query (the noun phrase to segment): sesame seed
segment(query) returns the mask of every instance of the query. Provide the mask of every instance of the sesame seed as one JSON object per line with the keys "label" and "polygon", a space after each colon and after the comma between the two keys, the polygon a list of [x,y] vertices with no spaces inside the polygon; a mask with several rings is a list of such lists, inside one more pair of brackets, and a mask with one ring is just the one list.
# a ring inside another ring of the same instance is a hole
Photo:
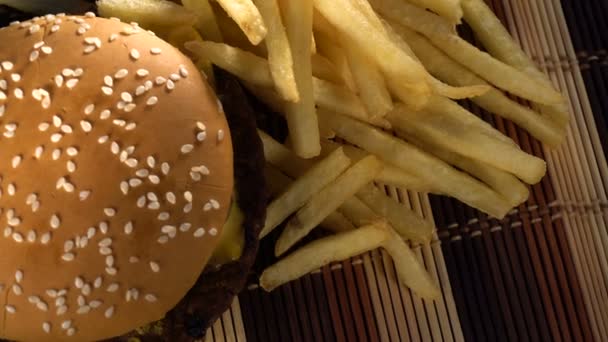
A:
{"label": "sesame seed", "polygon": [[68,261],[73,261],[75,257],[76,256],[72,253],[66,253],[62,255],[62,259],[65,261],[70,262]]}
{"label": "sesame seed", "polygon": [[160,203],[158,202],[152,202],[148,204],[147,208],[153,210],[158,210],[160,207]]}
{"label": "sesame seed", "polygon": [[69,252],[74,248],[75,244],[73,240],[67,240],[64,244],[64,250],[65,252]]}
{"label": "sesame seed", "polygon": [[95,106],[94,104],[91,104],[87,105],[84,109],[85,116],[86,115],[90,115],[95,110]]}
{"label": "sesame seed", "polygon": [[18,284],[13,284],[12,286],[12,290],[15,295],[19,296],[23,294],[23,292],[22,287]]}
{"label": "sesame seed", "polygon": [[43,46],[41,49],[41,50],[44,54],[49,55],[53,52],[53,49],[49,46]]}
{"label": "sesame seed", "polygon": [[77,29],[77,33],[78,35],[82,35],[86,33],[87,31],[86,27],[82,26]]}
{"label": "sesame seed", "polygon": [[144,87],[146,91],[147,91],[151,90],[153,86],[153,82],[150,80],[148,80],[144,82]]}
{"label": "sesame seed", "polygon": [[176,227],[171,225],[166,225],[161,228],[161,232],[169,235],[170,236],[176,232]]}
{"label": "sesame seed", "polygon": [[0,105],[0,117],[4,116],[4,114],[6,110],[6,106],[4,105]]}
{"label": "sesame seed", "polygon": [[115,292],[119,289],[119,285],[117,283],[113,283],[109,285],[106,289],[106,291],[111,293]]}
{"label": "sesame seed", "polygon": [[13,240],[18,243],[22,243],[24,241],[23,237],[20,233],[14,232],[12,235]]}
{"label": "sesame seed", "polygon": [[[52,155],[52,159],[54,160],[58,160],[61,156],[62,151],[61,150],[60,148],[57,148],[53,150]],[[63,186],[64,182],[60,185]]]}
{"label": "sesame seed", "polygon": [[108,223],[104,221],[103,221],[99,223],[99,228],[102,234],[107,234],[109,229]]}
{"label": "sesame seed", "polygon": [[28,242],[33,243],[36,241],[37,235],[35,231],[31,230],[30,230],[27,235],[27,238]]}
{"label": "sesame seed", "polygon": [[131,49],[130,53],[130,57],[135,60],[138,60],[140,58],[140,54],[138,50],[134,49]]}
{"label": "sesame seed", "polygon": [[149,75],[149,71],[145,69],[138,69],[136,73],[137,75],[137,76],[141,77],[145,77]]}
{"label": "sesame seed", "polygon": [[158,76],[155,80],[156,85],[161,85],[165,84],[167,80],[165,80],[167,79],[161,76]]}
{"label": "sesame seed", "polygon": [[78,155],[78,149],[74,147],[68,147],[66,151],[68,155],[73,157],[74,156]]}
{"label": "sesame seed", "polygon": [[8,82],[4,79],[0,79],[0,89],[5,90],[9,89],[8,88]]}
{"label": "sesame seed", "polygon": [[149,173],[148,169],[141,169],[137,170],[135,174],[137,175],[135,176],[142,177],[146,177],[150,174]]}
{"label": "sesame seed", "polygon": [[6,238],[10,237],[13,232],[13,228],[11,227],[6,227],[3,232],[5,238]]}
{"label": "sesame seed", "polygon": [[80,201],[82,201],[86,200],[89,196],[91,192],[92,191],[86,190],[79,192],[79,197]]}
{"label": "sesame seed", "polygon": [[48,233],[45,233],[41,236],[40,241],[43,244],[48,244],[50,241],[51,237],[51,233],[50,232],[46,232]]}
{"label": "sesame seed", "polygon": [[123,127],[124,126],[126,125],[126,121],[121,119],[115,119],[114,121],[113,119],[113,124],[119,126]]}
{"label": "sesame seed", "polygon": [[51,33],[55,33],[55,32],[59,31],[60,27],[60,25],[56,25],[56,24],[52,26],[51,29]]}
{"label": "sesame seed", "polygon": [[75,335],[76,331],[76,329],[74,328],[69,328],[66,333],[68,336],[72,336]]}
{"label": "sesame seed", "polygon": [[117,211],[113,208],[104,208],[104,214],[109,217],[111,217],[115,216],[116,212]]}
{"label": "sesame seed", "polygon": [[54,78],[55,83],[57,87],[62,87],[63,83],[64,83],[64,79],[62,75],[56,75]]}
{"label": "sesame seed", "polygon": [[29,296],[28,298],[28,302],[32,304],[35,304],[41,301],[40,297],[36,296]]}
{"label": "sesame seed", "polygon": [[215,228],[211,228],[209,231],[210,235],[215,236],[218,234],[218,230]]}
{"label": "sesame seed", "polygon": [[195,238],[199,238],[205,235],[205,229],[201,227],[202,228],[198,228],[193,234]]}
{"label": "sesame seed", "polygon": [[67,88],[72,89],[78,84],[79,80],[77,79],[71,79],[66,82],[66,84]]}
{"label": "sesame seed", "polygon": [[40,41],[36,43],[33,46],[34,49],[38,49],[45,45],[45,42],[44,41]]}
{"label": "sesame seed", "polygon": [[88,296],[91,294],[91,288],[90,284],[84,284],[83,288],[82,286],[82,291],[83,295]]}
{"label": "sesame seed", "polygon": [[94,300],[89,303],[89,306],[94,309],[100,307],[102,304],[103,303],[99,300]]}
{"label": "sesame seed", "polygon": [[32,34],[37,33],[40,29],[40,25],[36,24],[34,24],[29,27],[29,33]]}
{"label": "sesame seed", "polygon": [[11,79],[15,82],[19,82],[21,79],[21,75],[16,73],[12,73],[14,74],[11,74]]}
{"label": "sesame seed", "polygon": [[160,182],[160,178],[156,175],[152,175],[148,176],[149,181],[153,184],[159,184]]}
{"label": "sesame seed", "polygon": [[182,232],[186,232],[190,230],[191,226],[191,224],[186,222],[181,224],[180,225],[179,230]]}
{"label": "sesame seed", "polygon": [[183,211],[184,213],[188,213],[192,211],[193,205],[192,203],[188,203],[184,206]]}
{"label": "sesame seed", "polygon": [[42,328],[44,332],[48,334],[49,333],[51,332],[51,324],[49,322],[45,322],[42,324]]}
{"label": "sesame seed", "polygon": [[189,73],[185,66],[184,65],[180,65],[179,68],[179,72],[181,76],[181,77],[185,78],[188,77]]}
{"label": "sesame seed", "polygon": [[159,48],[151,48],[150,51],[151,54],[154,55],[158,55],[162,53],[162,50]]}
{"label": "sesame seed", "polygon": [[8,61],[5,61],[0,64],[4,70],[11,71],[13,69],[14,65],[12,62]]}
{"label": "sesame seed", "polygon": [[7,98],[6,94],[2,91],[0,89],[0,100],[6,100]]}
{"label": "sesame seed", "polygon": [[161,212],[157,217],[157,219],[161,221],[165,221],[169,219],[170,218],[170,214],[167,212]]}
{"label": "sesame seed", "polygon": [[16,192],[16,187],[13,183],[9,183],[7,187],[7,191],[10,196],[14,196]]}
{"label": "sesame seed", "polygon": [[165,235],[160,236],[157,240],[158,243],[160,244],[164,244],[168,242],[169,241],[169,237]]}
{"label": "sesame seed", "polygon": [[105,262],[108,267],[113,267],[114,263],[114,257],[111,255],[107,255],[109,256],[106,256]]}
{"label": "sesame seed", "polygon": [[55,214],[53,214],[50,220],[50,224],[51,228],[55,229],[59,228],[59,227],[61,223],[60,218]]}
{"label": "sesame seed", "polygon": [[220,128],[217,132],[217,141],[219,142],[223,141],[225,134],[225,132],[221,129]]}
{"label": "sesame seed", "polygon": [[146,200],[145,196],[140,196],[142,197],[139,197],[136,203],[139,208],[143,208],[146,204]]}
{"label": "sesame seed", "polygon": [[88,244],[88,238],[86,236],[82,236],[78,242],[77,243],[78,247],[81,248],[85,248]]}
{"label": "sesame seed", "polygon": [[121,95],[121,99],[126,102],[129,103],[133,101],[133,98],[131,94],[127,92],[122,92]]}
{"label": "sesame seed", "polygon": [[166,89],[169,91],[173,91],[171,90],[175,89],[175,84],[173,80],[169,79],[168,81],[167,79],[166,85]]}
{"label": "sesame seed", "polygon": [[60,127],[62,128],[60,128],[63,133],[67,134],[71,134],[73,132],[72,127],[66,124],[65,124]]}
{"label": "sesame seed", "polygon": [[145,298],[145,300],[152,303],[157,301],[157,297],[155,295],[151,294],[146,294],[144,298]]}
{"label": "sesame seed", "polygon": [[117,269],[113,267],[106,267],[105,269],[106,273],[113,276],[117,274]]}
{"label": "sesame seed", "polygon": [[154,96],[152,96],[148,98],[146,102],[146,105],[151,106],[153,106],[157,104],[158,102],[158,97]]}
{"label": "sesame seed", "polygon": [[63,321],[61,325],[61,328],[65,330],[69,329],[72,325],[72,321],[70,320],[65,320],[67,321]]}
{"label": "sesame seed", "polygon": [[133,178],[129,180],[128,184],[132,187],[137,187],[144,183],[139,179],[135,178]]}
{"label": "sesame seed", "polygon": [[68,308],[66,305],[62,305],[58,307],[56,311],[56,314],[60,316],[65,314],[67,312]]}
{"label": "sesame seed", "polygon": [[32,62],[36,61],[39,58],[40,54],[38,50],[35,50],[31,52],[29,56],[29,61]]}
{"label": "sesame seed", "polygon": [[85,54],[89,54],[97,50],[97,47],[94,45],[89,45],[85,47],[83,51]]}
{"label": "sesame seed", "polygon": [[128,113],[133,111],[136,107],[136,104],[134,103],[130,103],[128,104],[124,107],[124,111]]}
{"label": "sesame seed", "polygon": [[202,177],[201,177],[200,173],[196,172],[192,172],[192,171],[189,173],[192,180],[197,182],[200,181]]}
{"label": "sesame seed", "polygon": [[15,314],[16,312],[16,308],[14,306],[10,305],[5,305],[5,310],[10,314]]}
{"label": "sesame seed", "polygon": [[108,40],[109,42],[113,42],[114,41],[118,38],[118,34],[111,34]]}
{"label": "sesame seed", "polygon": [[186,154],[192,152],[192,151],[194,148],[195,147],[191,144],[183,144],[180,150],[182,154]]}
{"label": "sesame seed", "polygon": [[39,301],[36,305],[37,308],[42,311],[48,311],[48,304],[47,304],[43,301]]}
{"label": "sesame seed", "polygon": [[23,280],[24,276],[24,275],[23,271],[19,270],[17,270],[15,274],[15,280],[18,284],[19,283]]}
{"label": "sesame seed", "polygon": [[76,165],[73,161],[69,160],[71,161],[68,161],[66,167],[67,165],[67,168],[68,172],[72,173],[76,171]]}
{"label": "sesame seed", "polygon": [[176,197],[173,192],[167,192],[165,195],[166,198],[169,203],[174,204],[176,203]]}
{"label": "sesame seed", "polygon": [[15,226],[19,226],[21,222],[21,219],[17,217],[11,217],[7,222],[9,225],[15,227]]}
{"label": "sesame seed", "polygon": [[133,158],[130,158],[124,163],[131,168],[133,168],[137,167],[138,163],[138,160]]}
{"label": "sesame seed", "polygon": [[17,168],[21,162],[22,160],[22,156],[20,155],[16,155],[18,156],[14,156],[12,160],[12,166],[13,168]]}
{"label": "sesame seed", "polygon": [[82,306],[81,306],[78,308],[76,313],[81,315],[89,313],[91,309],[90,306],[86,305]]}
{"label": "sesame seed", "polygon": [[179,74],[173,73],[168,77],[172,80],[172,81],[177,82],[181,79],[181,76]]}
{"label": "sesame seed", "polygon": [[102,136],[98,138],[98,142],[99,144],[103,144],[107,142],[109,140],[109,136],[105,135],[106,136]]}
{"label": "sesame seed", "polygon": [[100,114],[100,118],[101,120],[105,120],[109,118],[111,114],[111,111],[108,109],[103,110]]}
{"label": "sesame seed", "polygon": [[114,154],[119,154],[120,150],[120,147],[117,142],[113,141],[111,144],[111,152]]}
{"label": "sesame seed", "polygon": [[21,88],[17,88],[14,90],[14,94],[17,99],[23,99],[24,97],[24,93],[22,89]]}
{"label": "sesame seed", "polygon": [[99,253],[102,255],[106,256],[112,254],[112,249],[108,247],[102,247],[99,249]]}
{"label": "sesame seed", "polygon": [[60,133],[56,133],[52,134],[50,140],[52,141],[50,142],[56,143],[60,141],[63,137],[64,136]]}
{"label": "sesame seed", "polygon": [[109,319],[110,318],[113,316],[114,312],[115,311],[114,306],[109,307],[104,313],[104,316]]}
{"label": "sesame seed", "polygon": [[114,76],[115,79],[121,79],[127,76],[129,72],[128,71],[127,69],[121,69],[117,71]]}

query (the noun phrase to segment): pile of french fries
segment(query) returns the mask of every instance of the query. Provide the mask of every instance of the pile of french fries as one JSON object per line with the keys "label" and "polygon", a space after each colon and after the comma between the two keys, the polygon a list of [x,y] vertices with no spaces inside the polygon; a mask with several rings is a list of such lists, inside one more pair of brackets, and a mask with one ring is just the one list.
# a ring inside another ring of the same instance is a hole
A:
{"label": "pile of french fries", "polygon": [[[393,257],[400,280],[423,298],[436,298],[441,293],[407,243],[430,243],[434,233],[433,224],[387,196],[375,184],[391,185],[411,190],[448,195],[499,219],[528,198],[528,184],[537,184],[547,171],[544,161],[521,150],[513,141],[454,101],[467,98],[483,109],[512,121],[552,148],[563,140],[569,120],[566,101],[515,42],[483,0],[182,0],[180,4],[163,0],[99,0],[100,14],[139,22],[188,53],[213,83],[212,64],[237,76],[248,89],[271,108],[285,116],[289,130],[289,140],[283,144],[260,130],[267,161],[266,172],[274,198],[269,206],[262,238],[279,227],[283,229],[275,245],[275,254],[284,258],[263,272],[259,284],[268,291],[324,265],[382,247]],[[458,36],[455,28],[464,19],[488,52],[483,52]],[[293,246],[318,226],[334,233],[295,250]],[[530,106],[522,105],[520,100],[528,101]]]}

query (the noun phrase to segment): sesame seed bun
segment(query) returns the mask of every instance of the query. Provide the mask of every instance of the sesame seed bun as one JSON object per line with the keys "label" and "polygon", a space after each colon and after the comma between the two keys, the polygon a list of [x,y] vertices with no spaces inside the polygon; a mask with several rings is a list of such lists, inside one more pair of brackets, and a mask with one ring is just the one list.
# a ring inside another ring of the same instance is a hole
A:
{"label": "sesame seed bun", "polygon": [[46,16],[0,29],[0,117],[2,133],[0,137],[1,212],[0,247],[0,338],[30,341],[97,340],[119,335],[162,317],[180,301],[196,282],[215,247],[227,214],[233,190],[233,158],[230,132],[218,100],[188,58],[170,45],[137,26],[88,16]]}

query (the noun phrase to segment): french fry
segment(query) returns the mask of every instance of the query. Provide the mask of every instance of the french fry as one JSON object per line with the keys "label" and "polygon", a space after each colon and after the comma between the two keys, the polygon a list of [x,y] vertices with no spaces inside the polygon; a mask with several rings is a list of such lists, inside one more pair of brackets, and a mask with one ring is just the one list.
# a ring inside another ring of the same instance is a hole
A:
{"label": "french fry", "polygon": [[[476,36],[482,43],[487,50],[491,54],[496,58],[512,66],[534,78],[548,87],[553,88],[549,78],[538,69],[534,63],[525,53],[512,37],[493,12],[484,1],[476,0],[463,0],[462,3],[465,19],[474,31]],[[563,124],[569,122],[569,112],[564,98],[561,104],[550,106],[542,105],[538,106],[540,111],[549,115],[557,122]]]}
{"label": "french fry", "polygon": [[378,156],[385,161],[401,168],[407,172],[430,183],[441,193],[455,197],[473,207],[481,210],[495,217],[500,218],[504,217],[511,207],[501,196],[484,184],[464,173],[458,171],[442,161],[401,140],[368,125],[338,114],[324,113],[321,117],[336,133],[340,137]]}
{"label": "french fry", "polygon": [[356,163],[320,192],[314,195],[306,205],[301,208],[288,222],[277,242],[275,248],[275,254],[278,256],[284,253],[302,238],[312,231],[322,220],[335,210],[347,199],[352,196],[362,187],[373,180],[375,176],[381,172],[382,164],[378,159],[373,156],[369,156]]}
{"label": "french fry", "polygon": [[318,111],[328,110],[344,114],[383,128],[391,128],[390,122],[381,117],[370,117],[358,96],[346,88],[331,83],[320,79],[313,78],[314,96],[319,107]]}
{"label": "french fry", "polygon": [[419,7],[423,8],[428,9],[441,16],[448,20],[452,24],[460,24],[463,15],[463,11],[461,7],[461,0],[408,0],[413,4]]}
{"label": "french fry", "polygon": [[312,70],[314,76],[320,79],[333,83],[337,85],[345,85],[344,78],[340,74],[338,70],[329,59],[319,54],[316,53],[311,56]]}
{"label": "french fry", "polygon": [[[526,153],[517,146],[511,143],[504,143],[483,131],[475,120],[482,121],[473,115],[469,116],[471,122],[467,122],[467,118],[461,115],[462,111],[434,111],[430,109],[416,112],[400,104],[387,117],[397,130],[413,136],[425,143],[429,141],[439,145],[443,149],[483,162],[502,170],[513,174],[529,184],[535,184],[543,177],[546,171],[546,163],[541,159]],[[497,130],[495,134],[501,134]]]}
{"label": "french fry", "polygon": [[294,75],[294,67],[292,55],[286,31],[281,18],[281,14],[278,5],[277,0],[256,0],[256,4],[268,28],[268,34],[265,40],[268,52],[268,60],[271,74],[275,83],[278,93],[286,100],[292,102],[299,102],[299,94]]}
{"label": "french fry", "polygon": [[383,223],[378,223],[354,230],[326,237],[312,242],[295,251],[283,259],[279,261],[265,270],[260,278],[260,286],[267,291],[271,291],[277,287],[292,280],[298,279],[306,274],[332,262],[344,260],[377,248],[389,237],[389,232]]}
{"label": "french fry", "polygon": [[[395,265],[400,281],[411,289],[423,298],[432,299],[437,298],[440,294],[440,292],[432,279],[418,260],[409,247],[395,230],[393,226],[388,225],[391,237],[383,243],[383,247],[391,256]],[[356,225],[364,225],[381,220],[380,216],[371,209],[364,203],[356,197],[348,199],[340,208],[340,212],[348,219]]]}
{"label": "french fry", "polygon": [[313,9],[311,1],[299,1],[281,0],[280,5],[293,57],[294,65],[298,67],[294,69],[295,78],[301,101],[297,103],[288,103],[285,113],[290,133],[290,139],[296,154],[304,158],[310,158],[320,155],[320,139],[318,119],[316,112],[313,87],[311,57],[312,51],[311,43],[312,39]]}
{"label": "french fry", "polygon": [[[341,44],[334,38],[339,36],[336,30],[332,27],[330,23],[325,23],[322,25],[328,25],[324,29],[336,33],[330,34],[324,31],[315,30],[315,36],[318,47],[318,52],[332,63],[337,72],[340,76],[341,82],[338,83],[344,83],[352,91],[356,91],[356,87],[351,70]],[[318,23],[323,17],[316,14],[314,18],[315,28],[320,25]]]}
{"label": "french fry", "polygon": [[142,27],[157,26],[164,26],[193,25],[196,20],[196,16],[185,8],[173,2],[165,0],[133,0],[129,1],[117,0],[101,0],[97,2],[97,7],[100,15],[107,18],[112,17],[116,17],[125,22],[138,22]]}
{"label": "french fry", "polygon": [[337,178],[350,164],[350,160],[341,149],[337,149],[328,156],[323,159],[307,170],[302,176],[298,178],[290,185],[286,191],[270,203],[267,210],[265,225],[260,234],[261,239],[268,234],[290,215],[301,207],[316,194]]}
{"label": "french fry", "polygon": [[526,74],[500,61],[481,51],[455,34],[441,27],[434,27],[431,23],[441,21],[440,17],[401,0],[370,0],[375,9],[382,15],[401,24],[419,32],[427,37],[438,47],[451,57],[476,73],[489,82],[499,87],[525,99],[544,104],[559,104],[562,100],[561,95],[553,89],[547,87]]}
{"label": "french fry", "polygon": [[[565,131],[556,125],[549,117],[537,113],[525,107],[510,99],[501,92],[492,87],[487,93],[471,99],[479,106],[489,111],[514,122],[529,132],[536,138],[548,145],[553,147],[558,145],[563,139]],[[472,72],[453,60],[433,45],[424,37],[405,27],[398,24],[393,24],[393,28],[406,39],[429,71],[444,80],[453,84],[463,86],[487,83]]]}
{"label": "french fry", "polygon": [[386,77],[389,88],[403,101],[415,107],[422,107],[430,94],[430,88],[426,81],[426,72],[422,66],[396,46],[383,32],[378,29],[348,0],[336,0],[332,1],[314,0],[315,8],[332,24],[343,34],[356,43],[369,58],[375,61]]}
{"label": "french fry", "polygon": [[223,38],[212,8],[208,0],[181,0],[184,7],[192,12],[196,15],[197,19],[194,26],[205,40],[209,40],[217,42],[223,42]]}
{"label": "french fry", "polygon": [[339,211],[335,211],[327,216],[320,224],[321,227],[334,233],[340,233],[354,230],[357,228]]}
{"label": "french fry", "polygon": [[306,170],[312,166],[313,162],[309,160],[303,159],[298,157],[286,147],[275,140],[265,132],[258,130],[258,134],[263,144],[265,158],[267,162],[273,165],[292,178],[296,178],[302,175]]}
{"label": "french fry", "polygon": [[258,9],[251,0],[217,0],[218,3],[225,11],[239,26],[253,45],[258,45],[266,36],[268,31],[261,14]]}
{"label": "french fry", "polygon": [[[375,181],[394,186],[412,190],[423,193],[434,192],[432,185],[425,182],[419,178],[414,176],[395,166],[388,163],[384,162],[382,171],[375,179]],[[325,139],[321,141],[322,149],[322,153],[326,154],[340,147],[342,147],[347,156],[354,161],[358,161],[370,154],[369,153],[352,145],[346,144],[342,145]],[[319,123],[324,123],[322,119]]]}
{"label": "french fry", "polygon": [[293,181],[293,179],[283,173],[275,167],[267,163],[264,169],[265,179],[267,180],[268,188],[270,195],[274,198],[283,193],[287,188]]}
{"label": "french fry", "polygon": [[210,60],[212,63],[246,81],[258,85],[262,85],[268,87],[274,87],[274,82],[269,70],[268,62],[262,58],[257,56],[252,53],[221,43],[217,43],[208,41],[202,42],[196,41],[186,42],[185,47],[196,56]]}
{"label": "french fry", "polygon": [[512,207],[515,207],[526,201],[529,195],[529,190],[524,184],[513,175],[482,162],[463,156],[459,154],[450,152],[440,147],[437,143],[427,140],[424,143],[411,136],[398,132],[398,135],[403,137],[410,141],[420,148],[456,167],[474,176],[488,185],[507,200]]}
{"label": "french fry", "polygon": [[412,211],[381,193],[381,191],[371,184],[364,187],[358,191],[356,196],[379,215],[387,219],[399,234],[405,238],[414,241],[422,243],[430,243],[434,229],[434,225],[422,218]]}
{"label": "french fry", "polygon": [[434,281],[428,273],[410,248],[394,230],[391,230],[391,237],[384,242],[382,246],[388,253],[394,262],[398,277],[402,283],[410,288],[414,292],[421,297],[427,299],[436,299],[441,296],[441,292]]}
{"label": "french fry", "polygon": [[253,45],[245,34],[234,20],[232,20],[219,4],[215,1],[210,1],[211,6],[217,23],[220,29],[224,43],[253,53],[258,56],[265,57],[267,56],[267,50],[265,44]]}
{"label": "french fry", "polygon": [[[483,81],[480,84],[457,87],[453,87],[438,80],[429,73],[427,73],[427,78],[430,84],[435,93],[452,99],[461,99],[479,96],[487,92],[491,87]],[[417,61],[421,62],[409,45],[394,29],[391,25],[386,22],[382,22],[388,37],[402,50]]]}
{"label": "french fry", "polygon": [[[268,187],[272,197],[277,196],[285,191],[288,186],[292,184],[294,180],[280,171],[276,168],[267,164],[265,167],[265,175],[268,182]],[[321,222],[320,226],[327,230],[337,233],[357,229],[343,214],[338,211],[334,211]]]}
{"label": "french fry", "polygon": [[387,87],[383,76],[377,67],[375,63],[366,56],[359,52],[355,44],[346,44],[345,51],[353,78],[362,101],[367,109],[367,111],[371,117],[382,117],[393,108],[393,103],[390,92]]}

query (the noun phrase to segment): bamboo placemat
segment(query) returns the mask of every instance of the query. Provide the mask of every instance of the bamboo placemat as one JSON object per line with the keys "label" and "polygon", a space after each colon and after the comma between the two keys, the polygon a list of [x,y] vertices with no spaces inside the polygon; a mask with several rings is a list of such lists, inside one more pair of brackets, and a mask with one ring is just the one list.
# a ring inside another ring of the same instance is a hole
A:
{"label": "bamboo placemat", "polygon": [[206,341],[428,341],[501,340],[608,341],[608,168],[605,155],[608,139],[608,128],[604,114],[608,112],[608,23],[608,2],[586,0],[487,0],[515,38],[569,99],[572,116],[567,139],[559,149],[548,150],[510,122],[485,113],[472,105],[472,110],[519,143],[522,149],[548,160],[548,174],[540,184],[531,187],[531,200],[512,211],[503,221],[492,219],[452,199],[387,188],[387,193],[436,223],[439,232],[430,246],[414,246],[415,251],[442,288],[443,298],[434,302],[421,301],[398,283],[392,263],[383,252],[377,251],[340,263],[333,264],[268,294],[252,283],[207,334]]}

